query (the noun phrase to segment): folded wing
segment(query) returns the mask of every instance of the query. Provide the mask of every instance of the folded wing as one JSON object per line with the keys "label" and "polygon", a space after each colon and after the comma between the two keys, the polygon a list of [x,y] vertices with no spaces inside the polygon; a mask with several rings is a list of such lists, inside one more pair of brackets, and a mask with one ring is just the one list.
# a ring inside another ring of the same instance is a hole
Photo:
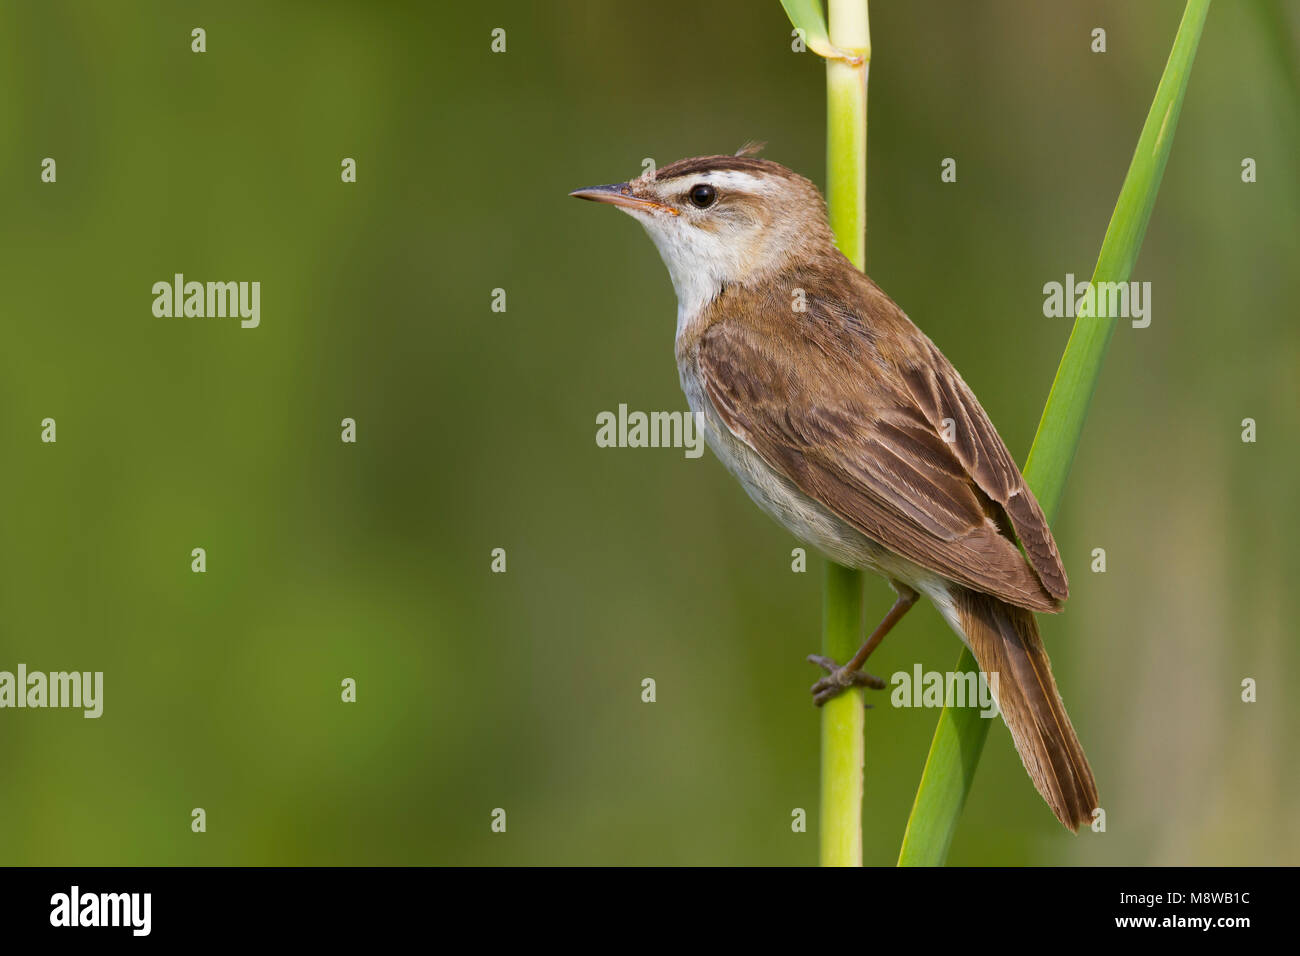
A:
{"label": "folded wing", "polygon": [[[944,357],[866,277],[861,277],[861,308],[873,310],[869,318],[844,303],[844,295],[807,295],[807,309],[758,324],[728,319],[726,311],[700,335],[697,345],[698,365],[706,393],[728,428],[800,489],[872,539],[921,566],[1013,604],[1038,611],[1056,611],[1069,590],[1047,520],[978,401]],[[1024,556],[1016,546],[1013,531],[1026,548]]]}

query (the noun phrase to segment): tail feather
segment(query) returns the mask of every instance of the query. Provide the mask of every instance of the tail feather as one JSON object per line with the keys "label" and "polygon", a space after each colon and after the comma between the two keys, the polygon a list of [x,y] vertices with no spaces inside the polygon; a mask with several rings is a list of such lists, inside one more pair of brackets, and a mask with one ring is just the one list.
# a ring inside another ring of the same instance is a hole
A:
{"label": "tail feather", "polygon": [[1092,821],[1092,812],[1099,804],[1094,776],[1061,700],[1034,616],[1030,611],[1004,603],[991,596],[961,588],[955,599],[956,613],[968,645],[984,674],[998,673],[996,700],[1026,769],[1036,787],[1061,822],[1072,831]]}

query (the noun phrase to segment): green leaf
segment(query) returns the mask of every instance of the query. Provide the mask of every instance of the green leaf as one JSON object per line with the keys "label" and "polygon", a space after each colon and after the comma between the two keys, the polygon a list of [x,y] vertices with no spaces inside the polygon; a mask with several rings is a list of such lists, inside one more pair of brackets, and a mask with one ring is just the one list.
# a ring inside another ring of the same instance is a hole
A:
{"label": "green leaf", "polygon": [[865,51],[860,52],[844,50],[833,45],[830,40],[827,23],[820,0],[780,0],[794,28],[802,31],[804,41],[809,49],[821,56],[832,59],[841,59],[857,63],[870,56],[869,46]]}
{"label": "green leaf", "polygon": [[[1093,275],[1092,283],[1128,281],[1138,255],[1172,144],[1173,137],[1210,0],[1189,0],[1112,216]],[[1050,521],[1058,510],[1108,344],[1120,319],[1116,318],[1081,318],[1076,321],[1051,391],[1023,474]],[[899,865],[943,865],[991,723],[979,716],[976,708],[945,708],[940,716],[900,852]],[[967,649],[956,666],[959,672],[973,672],[978,666]]]}

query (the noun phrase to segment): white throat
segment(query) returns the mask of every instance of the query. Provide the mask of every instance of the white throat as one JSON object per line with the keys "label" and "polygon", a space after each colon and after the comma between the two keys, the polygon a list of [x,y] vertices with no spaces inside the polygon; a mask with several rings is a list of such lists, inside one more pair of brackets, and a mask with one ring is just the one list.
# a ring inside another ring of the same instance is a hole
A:
{"label": "white throat", "polygon": [[656,214],[637,214],[638,218],[655,244],[668,270],[678,301],[676,336],[680,337],[721,290],[731,265],[729,256],[714,236],[693,227],[666,221]]}
{"label": "white throat", "polygon": [[[658,249],[671,277],[678,300],[677,337],[681,337],[727,284],[742,283],[774,269],[780,264],[774,260],[789,243],[784,236],[773,232],[771,223],[739,218],[706,224],[690,221],[697,213],[687,206],[678,215],[632,207],[620,207],[641,223]],[[735,190],[757,197],[772,192],[776,185],[764,178],[737,171],[720,169],[691,179],[713,185],[721,191]]]}

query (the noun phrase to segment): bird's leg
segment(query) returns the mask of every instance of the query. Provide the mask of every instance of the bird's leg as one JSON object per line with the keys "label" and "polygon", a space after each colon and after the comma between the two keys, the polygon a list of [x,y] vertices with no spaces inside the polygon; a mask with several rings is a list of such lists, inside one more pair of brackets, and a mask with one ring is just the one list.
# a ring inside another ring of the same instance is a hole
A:
{"label": "bird's leg", "polygon": [[890,581],[898,596],[893,606],[850,661],[842,667],[829,657],[818,655],[809,655],[807,660],[820,666],[828,672],[828,676],[818,681],[811,688],[814,704],[819,707],[852,686],[863,686],[881,690],[887,686],[886,681],[860,670],[869,656],[892,628],[914,604],[918,598],[917,592],[901,582]]}

